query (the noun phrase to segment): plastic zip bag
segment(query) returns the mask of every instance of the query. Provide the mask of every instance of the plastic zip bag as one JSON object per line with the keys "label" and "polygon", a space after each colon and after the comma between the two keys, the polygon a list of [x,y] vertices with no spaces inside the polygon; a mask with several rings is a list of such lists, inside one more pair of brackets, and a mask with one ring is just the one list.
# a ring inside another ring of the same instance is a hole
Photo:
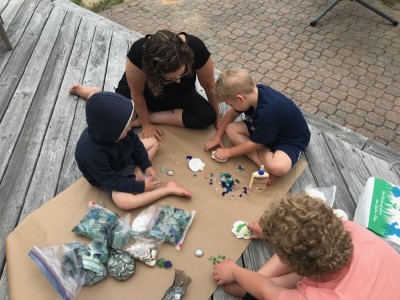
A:
{"label": "plastic zip bag", "polygon": [[157,220],[158,217],[161,210],[161,208],[155,205],[151,205],[140,213],[134,220],[132,223],[132,230],[135,232],[141,233],[142,232],[146,232],[152,228]]}
{"label": "plastic zip bag", "polygon": [[36,247],[35,245],[29,253],[29,255],[39,267],[45,276],[64,300],[74,299],[83,285],[85,280],[85,272],[81,261],[74,250],[76,243],[67,243],[69,244],[64,244],[46,247]]}
{"label": "plastic zip bag", "polygon": [[187,232],[191,224],[196,212],[194,211],[187,211],[167,205],[166,205],[161,209],[156,221],[154,225],[149,232],[150,236],[173,244],[177,250],[181,249]]}
{"label": "plastic zip bag", "polygon": [[162,207],[157,207],[156,205],[152,205],[140,213],[135,219],[132,224],[132,229],[136,235],[140,235],[144,237],[150,237],[154,239],[172,243],[177,248],[175,249],[180,250],[182,246],[187,232],[197,211],[186,211],[169,205],[165,205]]}
{"label": "plastic zip bag", "polygon": [[112,234],[112,248],[120,250],[131,240],[134,235],[134,233],[131,229],[130,222],[131,214],[127,213],[124,217],[120,218],[117,226],[113,229]]}
{"label": "plastic zip bag", "polygon": [[155,266],[157,261],[158,252],[158,248],[162,241],[160,240],[138,236],[135,243],[125,250],[126,251],[135,258],[141,261],[150,266]]}
{"label": "plastic zip bag", "polygon": [[111,211],[99,205],[94,202],[89,202],[89,210],[85,216],[82,219],[79,224],[75,226],[72,230],[74,233],[88,237],[92,239],[104,237],[108,237],[111,233],[114,228],[118,225],[120,221],[117,215]]}
{"label": "plastic zip bag", "polygon": [[317,187],[307,186],[305,189],[305,193],[309,196],[313,198],[318,198],[324,201],[328,206],[332,207],[334,203],[336,191],[336,185],[334,185],[330,187]]}

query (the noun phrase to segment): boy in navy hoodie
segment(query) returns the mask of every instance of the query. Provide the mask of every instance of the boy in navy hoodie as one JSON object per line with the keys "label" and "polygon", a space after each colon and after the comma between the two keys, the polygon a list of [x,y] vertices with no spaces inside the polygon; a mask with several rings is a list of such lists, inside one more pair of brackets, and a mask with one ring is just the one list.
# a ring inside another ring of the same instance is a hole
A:
{"label": "boy in navy hoodie", "polygon": [[76,146],[75,155],[78,167],[90,184],[101,188],[108,193],[119,208],[127,210],[143,206],[168,195],[176,195],[191,198],[191,192],[183,188],[172,180],[165,185],[157,188],[160,183],[155,170],[152,166],[151,160],[155,155],[159,146],[158,141],[154,138],[146,138],[141,140],[131,129],[131,122],[133,114],[133,102],[119,94],[108,92],[100,92],[92,94],[86,104],[86,119],[88,126],[81,135]]}

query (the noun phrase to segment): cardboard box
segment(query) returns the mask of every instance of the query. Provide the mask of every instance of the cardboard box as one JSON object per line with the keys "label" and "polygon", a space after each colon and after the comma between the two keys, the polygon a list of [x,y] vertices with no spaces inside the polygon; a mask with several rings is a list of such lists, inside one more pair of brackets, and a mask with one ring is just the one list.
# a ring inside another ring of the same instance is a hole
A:
{"label": "cardboard box", "polygon": [[400,187],[378,178],[372,177],[368,179],[368,180],[359,199],[355,214],[354,221],[366,227],[379,235],[400,245]]}

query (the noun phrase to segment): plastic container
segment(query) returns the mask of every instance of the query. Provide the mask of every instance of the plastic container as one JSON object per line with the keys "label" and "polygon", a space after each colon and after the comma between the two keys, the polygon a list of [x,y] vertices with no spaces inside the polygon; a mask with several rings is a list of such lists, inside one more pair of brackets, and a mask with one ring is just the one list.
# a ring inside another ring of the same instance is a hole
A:
{"label": "plastic container", "polygon": [[263,191],[266,187],[269,175],[265,170],[264,167],[264,165],[261,165],[260,169],[254,172],[253,173],[250,182],[249,187],[250,191]]}

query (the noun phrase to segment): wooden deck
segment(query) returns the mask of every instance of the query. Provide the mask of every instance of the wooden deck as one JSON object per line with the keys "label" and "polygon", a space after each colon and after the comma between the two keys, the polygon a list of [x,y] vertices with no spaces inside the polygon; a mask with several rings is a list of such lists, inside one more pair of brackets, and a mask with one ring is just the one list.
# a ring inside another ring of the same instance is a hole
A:
{"label": "wooden deck", "polygon": [[[81,175],[75,164],[73,155],[76,142],[85,125],[84,102],[68,94],[68,86],[80,82],[88,85],[101,86],[106,90],[113,90],[124,70],[125,56],[130,44],[141,36],[86,10],[80,8],[65,0],[0,0],[0,11],[5,23],[5,28],[14,47],[13,51],[7,51],[4,42],[0,41],[0,197],[0,299],[8,299],[7,270],[5,259],[5,238],[24,217],[76,181]],[[307,185],[320,186],[337,186],[335,207],[345,210],[352,219],[363,185],[370,176],[379,177],[400,185],[400,154],[353,132],[305,112],[313,137],[304,157],[310,165],[292,187],[292,192],[303,191]],[[270,255],[260,242],[252,242],[239,262],[252,269],[257,269]],[[217,290],[212,299],[234,299]]]}

